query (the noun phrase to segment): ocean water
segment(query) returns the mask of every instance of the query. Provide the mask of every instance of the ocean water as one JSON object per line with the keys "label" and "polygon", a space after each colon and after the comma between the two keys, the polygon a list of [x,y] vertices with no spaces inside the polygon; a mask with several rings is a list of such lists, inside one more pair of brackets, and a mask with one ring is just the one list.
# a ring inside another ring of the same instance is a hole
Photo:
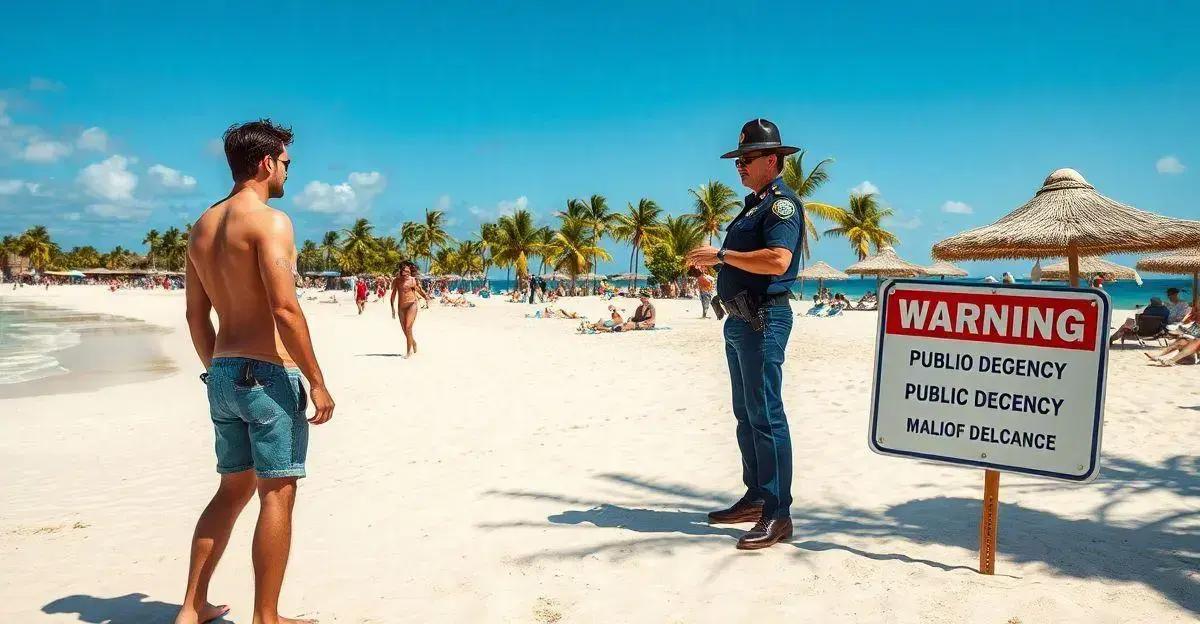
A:
{"label": "ocean water", "polygon": [[170,330],[129,318],[104,314],[91,314],[23,302],[0,299],[0,399],[51,393],[81,391],[166,374],[175,368],[161,352],[158,337]]}
{"label": "ocean water", "polygon": [[36,308],[0,300],[0,385],[16,384],[65,374],[69,372],[56,357],[56,353],[79,344],[81,340],[80,333],[68,325],[53,322],[53,316],[43,308]]}
{"label": "ocean water", "polygon": [[[1181,298],[1191,300],[1192,281],[1190,277],[1169,277],[1163,278],[1144,279],[1142,287],[1131,281],[1121,281],[1104,284],[1104,289],[1111,299],[1115,309],[1133,309],[1139,306],[1146,306],[1151,296],[1166,298],[1165,290],[1169,287],[1175,287],[1181,290]],[[847,280],[826,282],[826,286],[834,293],[839,292],[855,300],[870,291],[874,291],[877,286],[875,278],[854,278]],[[809,299],[816,293],[817,283],[812,280],[805,280],[803,290],[798,282],[792,291],[798,296]],[[494,279],[490,281],[493,290],[507,290],[512,287],[513,280]],[[969,278],[960,281],[967,283],[978,283],[982,278]],[[1017,284],[1030,284],[1030,280],[1017,280]],[[1048,284],[1066,285],[1064,282],[1044,282]],[[624,282],[616,282],[618,286],[623,286]],[[645,281],[639,280],[639,285],[644,285]]]}

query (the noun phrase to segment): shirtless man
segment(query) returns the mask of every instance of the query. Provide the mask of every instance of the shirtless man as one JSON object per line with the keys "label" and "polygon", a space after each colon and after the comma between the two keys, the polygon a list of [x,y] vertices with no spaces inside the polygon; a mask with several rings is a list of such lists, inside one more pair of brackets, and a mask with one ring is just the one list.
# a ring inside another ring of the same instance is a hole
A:
{"label": "shirtless man", "polygon": [[[253,624],[298,624],[309,621],[279,617],[277,605],[290,548],[291,523],[297,479],[304,476],[309,423],[318,425],[329,421],[335,409],[311,344],[308,326],[295,296],[295,249],[292,224],[287,215],[266,205],[268,199],[282,197],[290,159],[286,146],[293,140],[291,131],[263,120],[232,127],[224,134],[225,150],[235,184],[229,196],[204,212],[190,232],[186,269],[186,313],[193,344],[206,371],[207,392],[216,438],[217,471],[221,476],[218,490],[201,515],[193,536],[185,597],[175,624],[195,624],[219,619],[229,608],[208,603],[208,586],[239,514],[257,489],[261,505],[251,548],[255,578]],[[216,308],[220,332],[215,332],[209,312]],[[307,400],[314,405],[315,415],[305,420]],[[300,374],[312,385],[307,398]]]}

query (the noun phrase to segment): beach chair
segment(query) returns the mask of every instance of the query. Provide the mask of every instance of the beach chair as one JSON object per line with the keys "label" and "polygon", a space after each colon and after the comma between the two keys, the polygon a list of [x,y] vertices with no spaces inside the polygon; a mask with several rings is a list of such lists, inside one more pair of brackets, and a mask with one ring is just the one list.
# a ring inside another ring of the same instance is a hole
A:
{"label": "beach chair", "polygon": [[[1134,318],[1134,334],[1140,346],[1147,346],[1146,341],[1159,341],[1162,346],[1166,346],[1168,337],[1168,332],[1166,324],[1161,316],[1146,316],[1142,314],[1136,314]],[[1126,338],[1123,334],[1121,341],[1123,346],[1125,342]]]}

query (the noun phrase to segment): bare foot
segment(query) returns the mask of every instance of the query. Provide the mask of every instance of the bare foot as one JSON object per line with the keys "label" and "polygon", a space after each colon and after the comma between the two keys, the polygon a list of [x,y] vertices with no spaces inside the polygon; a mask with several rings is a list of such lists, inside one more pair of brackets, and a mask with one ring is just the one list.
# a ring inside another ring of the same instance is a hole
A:
{"label": "bare foot", "polygon": [[205,607],[197,613],[188,609],[181,609],[175,620],[175,624],[204,624],[219,619],[230,612],[228,605],[213,605],[210,603],[206,603]]}

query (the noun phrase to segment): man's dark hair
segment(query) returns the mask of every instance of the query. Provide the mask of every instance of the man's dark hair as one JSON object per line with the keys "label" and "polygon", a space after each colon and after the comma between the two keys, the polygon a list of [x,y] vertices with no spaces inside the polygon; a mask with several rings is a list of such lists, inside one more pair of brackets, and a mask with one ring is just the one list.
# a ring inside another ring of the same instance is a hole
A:
{"label": "man's dark hair", "polygon": [[275,124],[268,119],[261,119],[256,121],[233,125],[223,135],[225,152],[234,182],[241,182],[256,177],[259,163],[264,156],[278,157],[283,153],[285,146],[290,145],[293,139],[293,130]]}

